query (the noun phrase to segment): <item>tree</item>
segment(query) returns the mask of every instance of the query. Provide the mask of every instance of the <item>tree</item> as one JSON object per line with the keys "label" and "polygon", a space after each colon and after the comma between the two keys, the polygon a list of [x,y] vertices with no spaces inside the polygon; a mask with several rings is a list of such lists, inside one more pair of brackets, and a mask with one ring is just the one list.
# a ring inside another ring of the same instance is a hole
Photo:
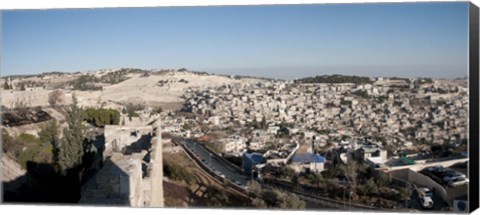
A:
{"label": "tree", "polygon": [[290,180],[296,175],[295,170],[290,167],[285,165],[280,168],[280,173],[282,178],[284,178],[288,180]]}
{"label": "tree", "polygon": [[266,120],[266,118],[264,115],[262,118],[261,125],[262,130],[263,129],[267,129],[268,127]]}
{"label": "tree", "polygon": [[284,209],[304,209],[306,205],[307,204],[303,201],[299,199],[299,197],[293,194],[288,194],[283,192],[277,191],[277,207]]}
{"label": "tree", "polygon": [[371,177],[368,181],[367,179],[366,185],[365,183],[364,190],[365,194],[370,195],[370,196],[377,195],[378,193],[378,187],[377,185]]}
{"label": "tree", "polygon": [[403,187],[399,189],[399,199],[404,201],[409,200],[412,194],[412,192],[411,188],[407,187]]}
{"label": "tree", "polygon": [[58,148],[58,156],[57,163],[60,169],[62,175],[66,175],[66,171],[73,168],[77,167],[82,164],[83,156],[86,151],[90,149],[85,140],[86,134],[86,130],[83,124],[83,110],[77,106],[77,100],[75,95],[73,95],[73,103],[67,112],[66,119],[68,126],[67,128],[64,128],[63,137],[60,141]]}
{"label": "tree", "polygon": [[251,180],[247,182],[247,186],[249,191],[256,194],[260,194],[262,189],[261,185],[256,181]]}
{"label": "tree", "polygon": [[25,91],[26,89],[25,85],[26,84],[22,83],[20,85],[20,91]]}
{"label": "tree", "polygon": [[55,90],[54,90],[48,94],[48,101],[51,107],[58,107],[56,106],[64,102],[65,98],[65,96],[64,92],[58,89],[57,89]]}
{"label": "tree", "polygon": [[323,181],[324,183],[324,179],[323,176],[319,173],[312,173],[309,177],[310,183],[316,186],[319,186]]}
{"label": "tree", "polygon": [[278,190],[264,190],[262,193],[262,197],[267,203],[273,207],[285,209],[301,209],[305,208],[305,202],[299,199],[296,195],[292,194],[288,194],[284,192],[282,192]]}
{"label": "tree", "polygon": [[4,90],[8,90],[11,89],[11,88],[6,80],[4,83]]}
{"label": "tree", "polygon": [[227,193],[222,188],[221,190],[211,185],[208,185],[203,197],[204,197],[205,203],[208,206],[224,206],[228,204],[229,204],[229,199]]}
{"label": "tree", "polygon": [[266,208],[268,207],[266,203],[263,199],[256,197],[258,198],[254,198],[252,201],[252,205],[257,208]]}
{"label": "tree", "polygon": [[389,174],[383,173],[377,173],[379,174],[375,175],[375,180],[376,184],[380,187],[388,186],[390,184],[391,180],[391,176]]}
{"label": "tree", "polygon": [[356,188],[357,182],[358,170],[358,166],[357,162],[349,160],[347,164],[343,165],[340,166],[340,168],[345,175],[348,179],[352,187]]}
{"label": "tree", "polygon": [[84,112],[84,119],[89,123],[93,125],[98,127],[102,127],[105,125],[118,125],[120,121],[120,114],[117,110],[111,109],[106,109],[102,108],[98,109],[92,108],[87,108]]}
{"label": "tree", "polygon": [[54,156],[56,157],[57,153],[56,148],[58,147],[59,139],[59,133],[57,121],[54,119],[52,119],[52,121],[39,131],[38,135],[41,142],[42,143],[50,143],[52,146]]}

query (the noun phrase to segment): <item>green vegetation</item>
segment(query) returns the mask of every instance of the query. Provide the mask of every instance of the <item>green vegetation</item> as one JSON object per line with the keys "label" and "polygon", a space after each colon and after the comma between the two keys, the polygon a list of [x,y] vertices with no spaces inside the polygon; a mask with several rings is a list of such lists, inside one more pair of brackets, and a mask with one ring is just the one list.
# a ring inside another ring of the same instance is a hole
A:
{"label": "green vegetation", "polygon": [[359,90],[351,92],[352,94],[360,97],[365,99],[369,99],[370,97],[367,92],[366,90]]}
{"label": "green vegetation", "polygon": [[119,111],[113,109],[109,109],[99,108],[100,109],[92,108],[87,108],[85,111],[84,118],[87,122],[97,127],[102,127],[106,125],[118,125],[120,121],[120,115]]}
{"label": "green vegetation", "polygon": [[132,73],[144,73],[149,71],[137,69],[129,69],[123,68],[117,71],[108,73],[99,77],[95,77],[94,75],[88,74],[81,75],[80,77],[73,81],[68,82],[68,84],[72,85],[74,90],[89,91],[102,90],[102,87],[94,84],[99,83],[117,84],[124,81],[128,79],[127,74]]}
{"label": "green vegetation", "polygon": [[[267,206],[272,208],[291,209],[304,209],[306,204],[304,201],[300,200],[297,196],[293,194],[289,194],[278,190],[263,190],[260,194],[265,203],[266,204],[262,204]],[[262,205],[261,201],[256,203],[260,203],[260,205]]]}
{"label": "green vegetation", "polygon": [[44,163],[48,163],[52,161],[53,153],[52,155],[53,148],[51,144],[43,144],[40,138],[30,134],[25,133],[21,133],[18,137],[16,143],[22,147],[16,152],[17,156],[15,158],[20,165],[21,165],[23,169],[26,169],[26,165],[29,161],[33,162]]}
{"label": "green vegetation", "polygon": [[352,102],[350,101],[345,100],[342,98],[340,102],[341,105],[346,106],[350,106]]}
{"label": "green vegetation", "polygon": [[124,81],[128,79],[126,76],[129,72],[136,72],[136,70],[121,68],[123,69],[121,69],[117,71],[108,73],[109,74],[102,75],[98,81],[98,82],[105,83],[113,84],[117,84]]}
{"label": "green vegetation", "polygon": [[408,135],[415,136],[415,133],[417,129],[416,128],[412,126],[413,127],[410,127],[403,129],[400,130],[400,133],[404,134],[406,136],[410,136]]}
{"label": "green vegetation", "polygon": [[264,116],[263,115],[261,123],[256,120],[256,116],[250,124],[249,126],[253,127],[255,129],[261,129],[266,130],[268,127],[268,125],[266,121],[266,117]]}
{"label": "green vegetation", "polygon": [[13,138],[4,130],[2,133],[2,140],[3,152],[11,158],[16,161],[25,169],[26,167],[26,163],[29,161],[41,163],[50,163],[54,160],[55,152],[54,147],[58,141],[58,126],[56,121],[52,119],[52,121],[41,129],[38,134],[38,137],[30,134],[25,133],[21,133],[17,138]]}
{"label": "green vegetation", "polygon": [[169,162],[165,160],[163,167],[164,174],[171,179],[177,181],[183,181],[188,184],[192,184],[195,180],[195,179],[194,175],[181,165],[175,163]]}
{"label": "green vegetation", "polygon": [[214,186],[209,185],[211,186],[207,186],[207,188],[203,196],[204,204],[209,207],[216,206],[216,207],[229,205],[230,203],[229,197],[224,189],[220,189]]}
{"label": "green vegetation", "polygon": [[153,109],[152,113],[159,114],[163,112],[163,108],[160,106],[156,107],[158,108]]}
{"label": "green vegetation", "polygon": [[18,137],[19,140],[24,142],[29,143],[39,144],[40,142],[40,141],[36,136],[26,133],[21,133]]}
{"label": "green vegetation", "polygon": [[86,130],[83,124],[83,110],[77,106],[77,100],[74,94],[73,99],[73,103],[67,112],[66,119],[68,126],[69,127],[65,128],[64,127],[63,136],[57,149],[58,153],[57,163],[60,169],[60,173],[63,175],[67,174],[67,170],[78,167],[83,164],[83,155],[91,149],[91,143],[86,141],[85,140],[86,134]]}
{"label": "green vegetation", "polygon": [[21,87],[18,87],[23,91],[25,91],[26,87],[45,87],[45,84],[42,82],[35,81],[29,80],[25,81],[22,81],[17,84]]}
{"label": "green vegetation", "polygon": [[90,74],[86,74],[81,76],[77,79],[69,82],[67,83],[72,86],[74,90],[87,91],[92,91],[101,90],[102,88],[101,86],[97,86],[93,83],[95,83],[99,82],[99,79],[94,76]]}
{"label": "green vegetation", "polygon": [[141,105],[137,105],[129,104],[122,109],[122,113],[127,115],[130,121],[131,121],[132,117],[140,117],[140,115],[135,111],[141,111],[145,109],[145,107]]}
{"label": "green vegetation", "polygon": [[291,180],[297,175],[294,170],[290,167],[285,165],[280,168],[280,173],[281,173],[280,177],[285,179],[287,180]]}
{"label": "green vegetation", "polygon": [[374,177],[375,182],[379,187],[383,187],[387,186],[391,183],[392,179],[390,175],[382,172],[378,172]]}
{"label": "green vegetation", "polygon": [[334,74],[336,75],[325,75],[321,76],[309,77],[297,80],[296,83],[345,83],[364,84],[369,84],[374,83],[368,77],[352,76],[348,76],[340,75]]}
{"label": "green vegetation", "polygon": [[263,189],[258,182],[254,181],[249,181],[247,184],[250,192],[262,198],[255,198],[251,201],[253,206],[259,208],[271,208],[292,209],[304,209],[306,204],[305,202],[299,199],[297,195],[287,193],[274,189]]}
{"label": "green vegetation", "polygon": [[379,191],[378,188],[377,184],[375,182],[371,177],[366,183],[364,186],[363,192],[368,195],[372,196],[377,195]]}
{"label": "green vegetation", "polygon": [[7,81],[4,82],[4,88],[3,86],[4,90],[9,90],[14,88],[10,85],[9,85]]}
{"label": "green vegetation", "polygon": [[398,198],[398,200],[404,201],[409,200],[412,194],[412,189],[408,187],[403,187],[399,189],[399,194],[397,198]]}

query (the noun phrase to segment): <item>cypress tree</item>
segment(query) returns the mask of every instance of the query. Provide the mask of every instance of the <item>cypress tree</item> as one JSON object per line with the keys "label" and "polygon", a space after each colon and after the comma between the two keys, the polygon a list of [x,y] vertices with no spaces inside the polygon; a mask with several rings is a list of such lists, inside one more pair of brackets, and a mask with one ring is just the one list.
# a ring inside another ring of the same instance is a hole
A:
{"label": "cypress tree", "polygon": [[10,86],[9,86],[7,81],[5,81],[4,84],[4,90],[9,90],[10,88]]}
{"label": "cypress tree", "polygon": [[82,161],[85,150],[85,145],[86,130],[83,124],[83,110],[77,106],[77,100],[74,94],[73,97],[73,103],[67,112],[66,118],[68,127],[64,129],[63,134],[64,135],[60,142],[58,152],[58,158],[57,163],[59,167],[62,174],[66,176],[67,170],[77,167],[82,164]]}

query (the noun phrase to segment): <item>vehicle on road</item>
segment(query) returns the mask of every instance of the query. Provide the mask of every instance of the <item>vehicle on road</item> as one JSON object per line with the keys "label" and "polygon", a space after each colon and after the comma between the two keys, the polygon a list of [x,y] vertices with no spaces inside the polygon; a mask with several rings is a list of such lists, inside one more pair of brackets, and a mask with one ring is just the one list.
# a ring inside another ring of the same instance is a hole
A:
{"label": "vehicle on road", "polygon": [[455,187],[459,186],[466,185],[469,183],[469,179],[464,177],[459,177],[454,179],[453,179],[448,182],[448,185],[451,187]]}
{"label": "vehicle on road", "polygon": [[433,208],[434,204],[434,203],[431,197],[427,196],[425,196],[421,198],[420,201],[421,204],[424,209],[429,209]]}
{"label": "vehicle on road", "polygon": [[448,183],[449,182],[455,179],[460,178],[466,178],[466,175],[462,173],[459,172],[455,172],[451,174],[444,177],[443,180],[443,181]]}
{"label": "vehicle on road", "polygon": [[431,189],[427,187],[422,187],[418,188],[418,189],[420,193],[421,197],[425,196],[429,197],[433,197],[433,193]]}

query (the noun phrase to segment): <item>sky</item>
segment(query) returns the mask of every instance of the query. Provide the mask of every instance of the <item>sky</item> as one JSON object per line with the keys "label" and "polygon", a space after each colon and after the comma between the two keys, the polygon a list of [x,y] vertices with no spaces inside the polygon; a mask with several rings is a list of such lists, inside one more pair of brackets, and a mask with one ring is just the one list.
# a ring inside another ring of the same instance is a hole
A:
{"label": "sky", "polygon": [[442,3],[329,4],[301,5],[181,7],[35,10],[12,10],[2,11],[1,58],[1,75],[35,74],[52,71],[74,72],[100,69],[129,67],[145,69],[175,69],[182,68],[220,74],[233,74],[285,79],[291,79],[317,75],[334,74],[376,76],[455,78],[467,75],[468,55],[468,2]]}

